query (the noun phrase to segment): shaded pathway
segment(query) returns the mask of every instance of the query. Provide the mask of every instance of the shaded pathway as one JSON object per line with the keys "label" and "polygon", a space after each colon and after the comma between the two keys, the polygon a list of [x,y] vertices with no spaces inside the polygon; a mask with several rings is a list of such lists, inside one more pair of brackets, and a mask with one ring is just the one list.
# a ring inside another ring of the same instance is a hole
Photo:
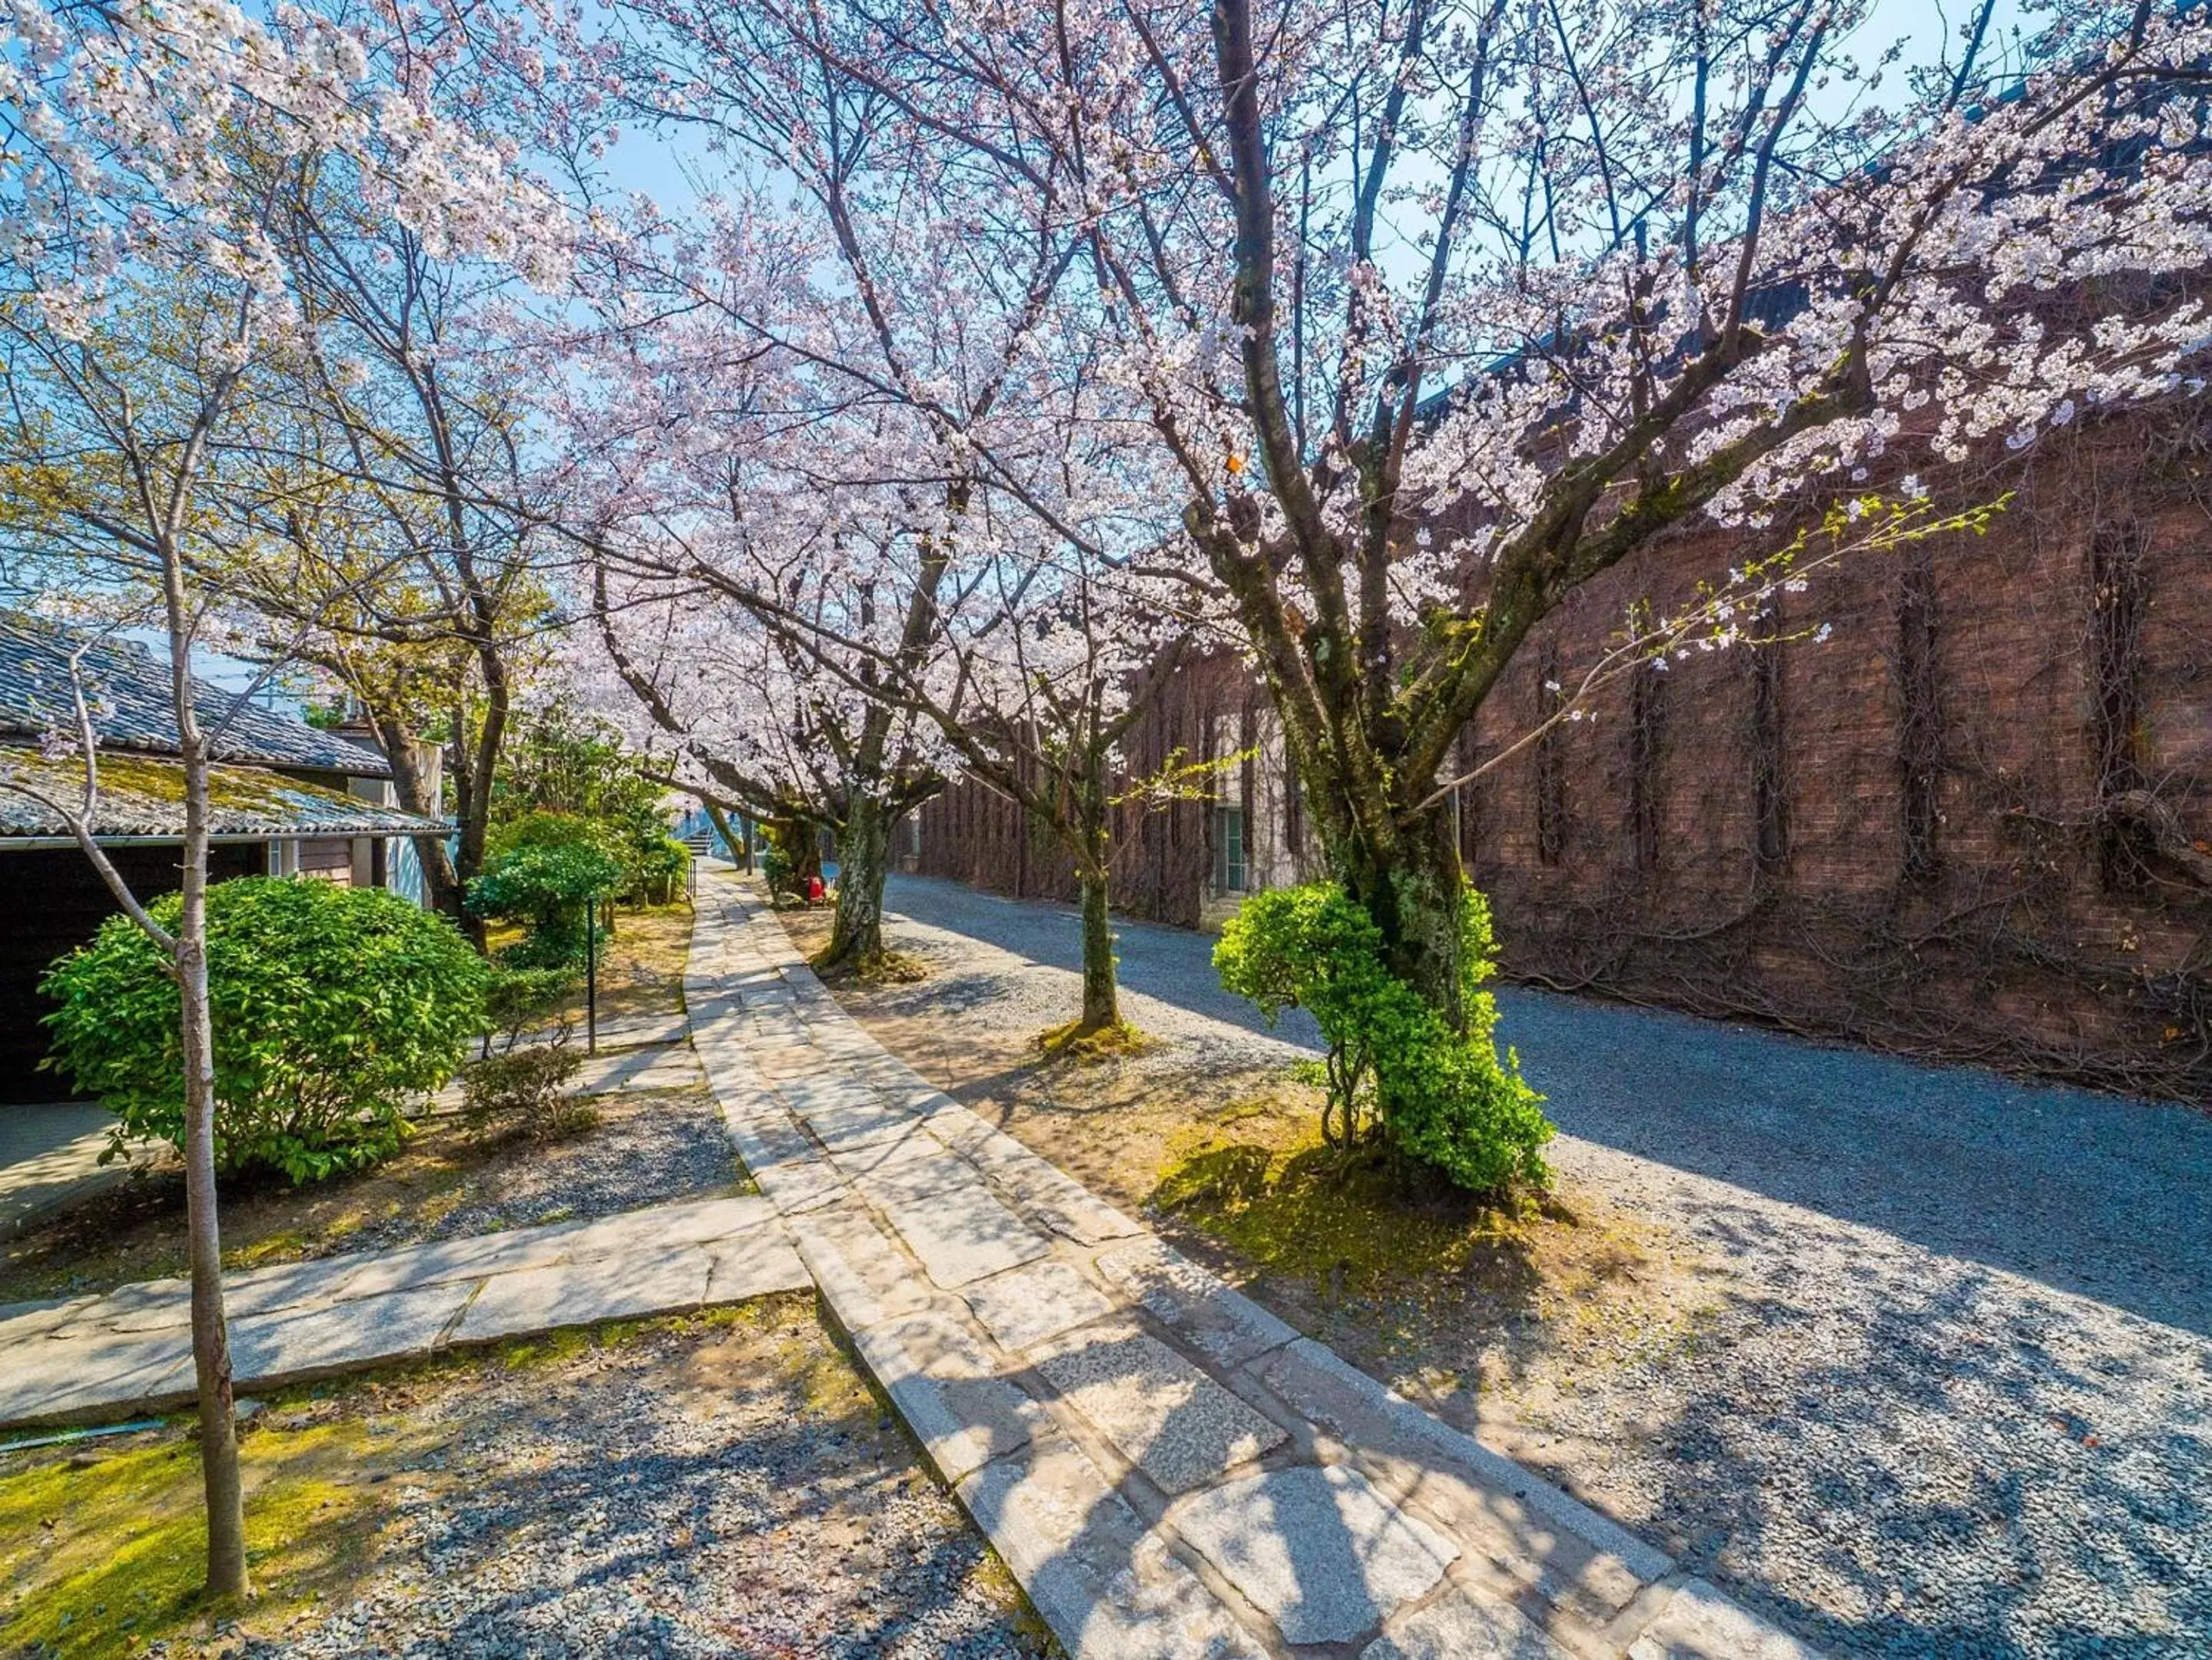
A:
{"label": "shaded pathway", "polygon": [[[1643,1218],[1694,1260],[1722,1302],[1693,1342],[1513,1370],[1445,1404],[1461,1421],[1607,1505],[1695,1568],[1838,1653],[1926,1657],[2198,1656],[2212,1651],[2212,1343],[2203,1334],[2212,1215],[2203,1154],[2212,1125],[2180,1108],[2018,1084],[1968,1069],[1926,1067],[1713,1023],[1539,994],[1505,992],[1505,1032],[1567,1130],[1549,1151],[1567,1184]],[[908,1015],[946,999],[951,1037],[995,1022],[1030,1031],[1063,1017],[1075,994],[1073,926],[1062,911],[908,879],[893,889],[900,943],[933,961],[932,981],[888,997]],[[1169,1038],[1187,1064],[1267,1069],[1292,1055],[1213,983],[1205,936],[1124,923],[1120,942],[1132,1018]],[[1409,1343],[1352,1312],[1326,1327],[1340,1350],[1387,1378],[1475,1377],[1510,1345],[1433,1318]]]}
{"label": "shaded pathway", "polygon": [[[224,1275],[234,1376],[239,1389],[263,1389],[465,1346],[612,1320],[684,1312],[809,1285],[773,1205],[755,1196],[649,1208],[592,1221],[520,1228],[379,1251],[348,1253]],[[179,1279],[126,1285],[109,1293],[0,1309],[0,1425],[58,1423],[179,1406],[195,1398],[188,1281]]]}

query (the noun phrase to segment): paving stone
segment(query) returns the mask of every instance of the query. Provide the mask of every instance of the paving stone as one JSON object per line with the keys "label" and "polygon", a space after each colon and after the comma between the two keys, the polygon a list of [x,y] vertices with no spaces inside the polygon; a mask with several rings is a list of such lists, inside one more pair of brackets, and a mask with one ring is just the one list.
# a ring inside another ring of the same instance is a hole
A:
{"label": "paving stone", "polygon": [[897,1136],[830,1149],[830,1163],[848,1179],[860,1181],[872,1175],[921,1160],[945,1157],[945,1148],[921,1128],[919,1120],[908,1120]]}
{"label": "paving stone", "polygon": [[1286,1439],[1286,1433],[1159,1341],[1129,1326],[1077,1333],[1038,1359],[1037,1368],[1061,1399],[1083,1415],[1163,1490],[1176,1494],[1217,1479],[1231,1467],[1262,1455]]}
{"label": "paving stone", "polygon": [[714,1261],[706,1248],[694,1245],[595,1258],[591,1262],[499,1275],[487,1281],[452,1336],[455,1342],[472,1342],[611,1320],[696,1311],[704,1302]]}
{"label": "paving stone", "polygon": [[724,1128],[741,1163],[756,1178],[770,1166],[816,1160],[817,1151],[803,1135],[795,1121],[779,1106],[763,1099],[747,1099],[741,1107],[723,1102]]}
{"label": "paving stone", "polygon": [[866,1143],[903,1136],[916,1121],[914,1115],[888,1106],[872,1092],[853,1080],[817,1075],[785,1084],[784,1093],[790,1107],[832,1151],[860,1147]]}
{"label": "paving stone", "polygon": [[969,1166],[947,1154],[942,1163],[969,1174],[969,1184],[913,1192],[885,1192],[885,1184],[927,1167],[919,1164],[872,1176],[861,1190],[883,1208],[888,1220],[938,1286],[951,1290],[1050,1253],[1051,1243],[984,1190]]}
{"label": "paving stone", "polygon": [[1460,1553],[1456,1544],[1388,1503],[1364,1478],[1348,1469],[1298,1466],[1265,1472],[1209,1489],[1174,1509],[1170,1518],[1180,1535],[1276,1624],[1286,1643],[1352,1642],[1402,1605],[1429,1592]]}
{"label": "paving stone", "polygon": [[994,1135],[1000,1132],[973,1111],[949,1101],[927,1114],[925,1121],[931,1133],[950,1148],[972,1159],[988,1144]]}
{"label": "paving stone", "polygon": [[178,1328],[157,1332],[127,1334],[98,1332],[51,1337],[11,1349],[0,1370],[0,1426],[70,1421],[190,1397],[195,1388],[189,1331]]}
{"label": "paving stone", "polygon": [[1310,1339],[1304,1338],[1261,1357],[1247,1368],[1297,1414],[1328,1429],[1348,1445],[1421,1463],[1437,1462],[1478,1485],[1516,1499],[1550,1526],[1564,1529],[1599,1550],[1612,1554],[1641,1580],[1654,1581],[1674,1571],[1674,1560],[1613,1522],[1402,1398]]}
{"label": "paving stone", "polygon": [[1213,1362],[1229,1369],[1299,1338],[1297,1330],[1196,1263],[1153,1238],[1100,1254],[1097,1264],[1101,1273],[1127,1297],[1139,1303]]}
{"label": "paving stone", "polygon": [[95,1306],[100,1300],[97,1296],[83,1295],[64,1299],[33,1300],[0,1306],[0,1354],[8,1354],[15,1344],[49,1336]]}
{"label": "paving stone", "polygon": [[1363,1445],[1348,1449],[1351,1462],[1383,1493],[1458,1540],[1491,1581],[1533,1591],[1547,1602],[1579,1615],[1595,1627],[1607,1627],[1644,1588],[1644,1583],[1616,1554],[1598,1548],[1575,1533],[1547,1521],[1516,1497],[1466,1480],[1442,1459],[1400,1457]]}
{"label": "paving stone", "polygon": [[428,1354],[469,1300],[472,1287],[464,1281],[250,1317],[232,1322],[230,1331],[234,1377],[240,1386],[263,1386],[318,1376],[357,1366]]}
{"label": "paving stone", "polygon": [[282,1264],[224,1276],[226,1315],[234,1318],[352,1295],[350,1287],[374,1257],[372,1253],[356,1252],[292,1263]]}
{"label": "paving stone", "polygon": [[969,1307],[994,1339],[1011,1350],[1022,1351],[1111,1312],[1115,1305],[1067,1263],[1048,1259],[1017,1268],[966,1287],[961,1293]]}
{"label": "paving stone", "polygon": [[1065,1436],[1048,1433],[967,1477],[955,1489],[964,1506],[996,1548],[1073,1660],[1257,1660],[1266,1651],[1239,1625],[1188,1566],[1172,1554],[1090,1461]]}
{"label": "paving stone", "polygon": [[1054,1231],[1086,1245],[1142,1234],[1142,1226],[1093,1195],[1086,1187],[1005,1132],[994,1129],[970,1156],[1024,1207]]}
{"label": "paving stone", "polygon": [[87,1324],[112,1330],[126,1329],[148,1331],[189,1323],[190,1281],[185,1277],[173,1276],[120,1286],[98,1297],[85,1317]]}
{"label": "paving stone", "polygon": [[1361,1660],[1571,1660],[1568,1653],[1509,1602],[1478,1598],[1456,1587],[1391,1623],[1383,1636],[1361,1651]]}
{"label": "paving stone", "polygon": [[[601,1049],[645,1045],[671,1045],[682,1043],[689,1028],[689,1018],[683,1011],[672,1015],[599,1020],[597,1025],[597,1039]],[[583,1036],[583,1021],[578,1020],[571,1042],[581,1042]]]}
{"label": "paving stone", "polygon": [[806,1157],[754,1168],[751,1172],[756,1183],[787,1217],[846,1200],[853,1190],[825,1161]]}
{"label": "paving stone", "polygon": [[704,1300],[706,1306],[719,1306],[774,1293],[811,1289],[814,1281],[787,1237],[781,1229],[762,1232],[714,1242],[705,1246],[712,1265]]}
{"label": "paving stone", "polygon": [[968,1161],[932,1142],[908,1144],[919,1148],[913,1156],[884,1160],[857,1179],[855,1184],[874,1203],[885,1207],[921,1204],[946,1192],[982,1190],[983,1184],[980,1172]]}
{"label": "paving stone", "polygon": [[658,1206],[621,1213],[580,1226],[568,1235],[566,1257],[579,1261],[599,1255],[648,1247],[708,1243],[774,1225],[778,1216],[772,1201],[759,1196],[737,1196],[708,1201]]}
{"label": "paving stone", "polygon": [[1629,1645],[1626,1660],[1820,1660],[1816,1651],[1738,1605],[1702,1578],[1691,1578],[1676,1588],[1673,1596]]}
{"label": "paving stone", "polygon": [[[225,1275],[224,1299],[226,1318],[340,1297],[370,1258],[365,1254],[348,1254]],[[153,1331],[190,1324],[190,1281],[175,1277],[125,1287],[96,1301],[84,1314],[85,1323],[119,1332]]]}
{"label": "paving stone", "polygon": [[1143,1233],[1143,1227],[1105,1203],[1057,1167],[976,1114],[938,1095],[939,1106],[927,1115],[932,1133],[983,1169],[1048,1227],[1083,1244],[1092,1245]]}
{"label": "paving stone", "polygon": [[956,1482],[990,1461],[1013,1451],[1050,1427],[1047,1409],[999,1372],[988,1349],[959,1323],[940,1313],[923,1312],[894,1319],[854,1333],[854,1344],[947,1482]]}
{"label": "paving stone", "polygon": [[926,1282],[915,1272],[912,1260],[859,1209],[839,1204],[790,1219],[789,1227],[795,1248],[840,1324],[852,1332],[927,1307],[932,1299]]}
{"label": "paving stone", "polygon": [[561,1260],[568,1251],[570,1237],[587,1224],[566,1222],[399,1248],[367,1257],[357,1273],[345,1281],[342,1290],[347,1298],[376,1295],[396,1290],[518,1271],[549,1265]]}
{"label": "paving stone", "polygon": [[[648,1046],[582,1057],[570,1086],[579,1094],[592,1094],[636,1090],[691,1087],[703,1081],[704,1073],[699,1058],[687,1047],[678,1051]],[[580,1055],[582,1039],[574,1040]]]}

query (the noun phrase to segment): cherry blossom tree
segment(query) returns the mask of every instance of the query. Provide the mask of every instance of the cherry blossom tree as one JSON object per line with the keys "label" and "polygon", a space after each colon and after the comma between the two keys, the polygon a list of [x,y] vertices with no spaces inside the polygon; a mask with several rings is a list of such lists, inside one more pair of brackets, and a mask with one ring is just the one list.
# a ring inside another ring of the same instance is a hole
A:
{"label": "cherry blossom tree", "polygon": [[[489,253],[552,279],[562,257],[556,204],[514,176],[509,156],[445,119],[409,71],[389,22],[354,19],[348,27],[287,6],[272,22],[215,3],[49,7],[35,0],[3,0],[0,33],[0,336],[9,387],[0,448],[10,537],[70,591],[113,595],[120,609],[145,595],[167,638],[185,793],[182,909],[173,930],[155,927],[85,833],[79,836],[124,906],[167,957],[180,992],[193,1342],[209,1515],[209,1590],[235,1597],[248,1589],[214,1184],[214,1094],[206,944],[209,748],[222,713],[197,707],[191,666],[195,646],[218,599],[196,578],[233,440],[255,401],[257,371],[300,342],[300,297],[270,231],[272,197],[258,181],[267,157],[343,154],[356,164],[368,208],[416,228],[435,248]],[[89,824],[97,800],[95,744],[81,710],[76,730],[87,779],[73,821]]]}
{"label": "cherry blossom tree", "polygon": [[769,40],[762,52],[869,88],[946,167],[991,179],[1007,213],[1037,211],[1082,236],[1083,307],[1176,474],[1190,582],[1231,616],[1279,714],[1331,866],[1382,929],[1393,970],[1456,1021],[1462,874],[1436,784],[1458,737],[1534,627],[1581,585],[1699,517],[1756,527],[1810,491],[1847,489],[1903,450],[1946,463],[2127,402],[2200,389],[2191,367],[2208,338],[2201,283],[2212,163],[2199,97],[2212,32],[2200,12],[2098,3],[2070,9],[2032,54],[2001,60],[1986,5],[1936,67],[1903,74],[1864,0],[1576,0],[1534,9],[1486,0],[1216,2],[1207,9],[1128,0],[1024,9],[983,0],[750,1],[689,9],[701,34]]}
{"label": "cherry blossom tree", "polygon": [[547,655],[552,594],[544,569],[558,553],[533,494],[530,401],[517,384],[523,368],[503,324],[513,272],[495,260],[439,256],[416,228],[365,206],[358,168],[349,158],[319,155],[277,160],[270,232],[307,318],[303,346],[268,366],[251,478],[241,478],[228,505],[252,536],[221,575],[225,588],[265,621],[266,628],[345,688],[392,762],[399,804],[415,813],[442,817],[450,801],[458,833],[415,839],[431,904],[482,943],[483,923],[463,903],[467,885],[483,869],[495,777],[523,684]]}
{"label": "cherry blossom tree", "polygon": [[838,838],[837,913],[824,968],[880,954],[882,891],[896,819],[942,785],[933,742],[918,742],[909,712],[869,693],[890,680],[909,681],[935,660],[949,600],[980,579],[989,536],[969,521],[985,485],[1042,500],[1018,447],[1037,403],[1058,391],[1060,367],[1039,333],[1080,242],[1042,205],[1005,206],[917,142],[909,124],[864,83],[773,55],[748,29],[726,40],[682,11],[616,8],[592,84],[651,130],[702,140],[728,161],[729,190],[676,215],[642,203],[602,208],[592,250],[596,315],[588,334],[554,332],[573,364],[594,367],[561,421],[602,491],[570,490],[571,512],[592,522],[582,540],[627,581],[695,585],[739,606],[798,655],[819,657],[833,638],[847,643],[834,661],[814,665],[844,691],[811,706],[836,784],[811,797]]}

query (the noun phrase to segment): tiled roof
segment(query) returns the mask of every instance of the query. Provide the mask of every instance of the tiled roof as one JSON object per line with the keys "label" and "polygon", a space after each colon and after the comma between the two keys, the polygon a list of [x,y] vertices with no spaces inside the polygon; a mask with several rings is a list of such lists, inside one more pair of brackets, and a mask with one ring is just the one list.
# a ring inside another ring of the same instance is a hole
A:
{"label": "tiled roof", "polygon": [[[15,613],[0,613],[0,736],[38,737],[56,730],[75,733],[70,652],[82,646],[80,669],[101,748],[175,754],[179,743],[167,665],[134,641],[92,636]],[[389,765],[374,749],[252,703],[206,682],[194,680],[196,702],[204,727],[222,726],[210,745],[215,760],[377,778],[390,777]]]}
{"label": "tiled roof", "polygon": [[[254,767],[216,764],[210,768],[213,833],[220,837],[372,836],[440,833],[448,825]],[[94,831],[102,837],[181,838],[183,827],[182,766],[172,760],[102,751]],[[58,814],[7,785],[13,779],[72,807],[80,797],[83,776],[82,762],[74,756],[49,759],[34,747],[0,744],[0,850],[15,839],[65,837],[70,832]]]}

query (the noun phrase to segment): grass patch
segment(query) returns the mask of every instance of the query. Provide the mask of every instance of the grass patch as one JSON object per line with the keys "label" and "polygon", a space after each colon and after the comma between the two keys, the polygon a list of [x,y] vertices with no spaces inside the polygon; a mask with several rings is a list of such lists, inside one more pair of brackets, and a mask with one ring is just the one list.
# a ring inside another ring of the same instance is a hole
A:
{"label": "grass patch", "polygon": [[[0,1585],[9,1651],[85,1658],[130,1655],[150,1642],[237,1610],[210,1603],[204,1590],[205,1536],[200,1469],[194,1443],[170,1431],[156,1442],[82,1463],[64,1453],[0,1477]],[[241,1439],[248,1560],[255,1625],[280,1624],[357,1570],[385,1506],[378,1476],[398,1473],[423,1438],[410,1435],[403,1420],[371,1427],[372,1420],[354,1419],[294,1429],[258,1428]]]}
{"label": "grass patch", "polygon": [[1268,1141],[1224,1135],[1219,1124],[1198,1124],[1173,1134],[1151,1199],[1157,1207],[1222,1240],[1258,1270],[1305,1278],[1341,1294],[1371,1297],[1419,1281],[1474,1280],[1492,1293],[1518,1294],[1532,1288],[1536,1274],[1531,1260],[1544,1216],[1531,1200],[1487,1204],[1455,1193],[1409,1197],[1399,1174],[1377,1155],[1327,1148],[1314,1128]]}
{"label": "grass patch", "polygon": [[1085,1030],[1080,1019],[1047,1029],[1036,1038],[1038,1047],[1048,1058],[1086,1062],[1137,1056],[1156,1048],[1156,1042],[1128,1021],[1119,1021],[1109,1026]]}
{"label": "grass patch", "polygon": [[865,985],[915,984],[929,978],[928,964],[914,954],[888,948],[835,963],[825,963],[826,948],[807,960],[820,978],[826,983],[848,981]]}

